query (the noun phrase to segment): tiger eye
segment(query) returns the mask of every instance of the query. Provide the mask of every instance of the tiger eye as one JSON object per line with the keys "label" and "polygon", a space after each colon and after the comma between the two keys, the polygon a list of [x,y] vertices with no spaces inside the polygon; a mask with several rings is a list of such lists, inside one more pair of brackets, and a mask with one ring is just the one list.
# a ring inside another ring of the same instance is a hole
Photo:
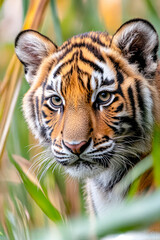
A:
{"label": "tiger eye", "polygon": [[55,95],[53,96],[52,96],[51,100],[51,104],[56,107],[57,107],[61,106],[62,102],[62,100],[59,96]]}
{"label": "tiger eye", "polygon": [[99,93],[97,98],[98,102],[103,103],[104,103],[110,100],[111,94],[110,93],[106,91],[103,91]]}

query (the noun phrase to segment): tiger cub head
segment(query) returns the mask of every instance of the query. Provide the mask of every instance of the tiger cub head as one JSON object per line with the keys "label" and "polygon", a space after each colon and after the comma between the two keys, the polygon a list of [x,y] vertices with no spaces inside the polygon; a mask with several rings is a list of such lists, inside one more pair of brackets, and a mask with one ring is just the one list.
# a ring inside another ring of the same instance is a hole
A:
{"label": "tiger cub head", "polygon": [[105,32],[90,32],[78,35],[73,37],[58,47],[49,39],[36,31],[30,30],[23,31],[17,36],[15,46],[17,56],[24,66],[26,79],[30,85],[30,88],[24,97],[23,102],[23,109],[26,120],[35,137],[48,148],[52,159],[65,167],[66,171],[74,177],[83,178],[97,176],[107,169],[128,169],[133,166],[145,155],[149,153],[151,149],[153,126],[159,112],[159,98],[155,78],[158,62],[157,56],[158,44],[158,36],[153,26],[147,21],[140,19],[134,19],[123,24],[112,37]]}

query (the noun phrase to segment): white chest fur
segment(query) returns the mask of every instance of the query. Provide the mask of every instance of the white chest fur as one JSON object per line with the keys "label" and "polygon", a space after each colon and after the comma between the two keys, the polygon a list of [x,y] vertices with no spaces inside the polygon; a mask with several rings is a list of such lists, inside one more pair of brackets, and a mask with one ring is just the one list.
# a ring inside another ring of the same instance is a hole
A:
{"label": "white chest fur", "polygon": [[108,169],[97,177],[92,179],[87,179],[87,183],[86,183],[88,203],[89,207],[89,211],[93,213],[93,211],[96,215],[101,216],[112,206],[110,205],[115,205],[121,202],[123,198],[121,194],[118,194],[117,196],[117,192],[115,188],[113,187],[112,189],[108,190],[108,186],[113,183],[112,182],[113,177],[115,179],[114,174],[115,176],[115,171]]}

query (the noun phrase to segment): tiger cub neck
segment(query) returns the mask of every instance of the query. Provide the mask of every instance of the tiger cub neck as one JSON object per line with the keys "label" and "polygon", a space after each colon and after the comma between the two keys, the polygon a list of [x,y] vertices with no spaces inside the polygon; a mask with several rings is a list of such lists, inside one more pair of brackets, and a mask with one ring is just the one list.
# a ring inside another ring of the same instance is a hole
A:
{"label": "tiger cub neck", "polygon": [[117,194],[117,190],[116,185],[126,173],[124,170],[120,169],[117,170],[113,169],[108,169],[96,177],[94,178],[88,178],[86,181],[87,201],[89,212],[94,215],[94,214],[98,216],[103,216],[107,211],[110,207],[111,205],[115,205],[121,202],[124,198],[124,192],[128,191],[125,189],[122,190],[126,190]]}

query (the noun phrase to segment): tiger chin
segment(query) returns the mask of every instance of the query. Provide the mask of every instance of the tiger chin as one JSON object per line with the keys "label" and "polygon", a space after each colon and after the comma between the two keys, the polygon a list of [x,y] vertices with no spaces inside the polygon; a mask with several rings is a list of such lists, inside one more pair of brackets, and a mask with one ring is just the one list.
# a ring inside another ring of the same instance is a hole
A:
{"label": "tiger chin", "polygon": [[85,179],[90,210],[99,216],[106,210],[111,202],[119,202],[123,199],[124,195],[117,196],[115,189],[117,183],[125,176],[129,169],[133,168],[143,157],[150,153],[152,144],[153,127],[155,123],[159,122],[160,104],[159,94],[160,84],[158,76],[158,59],[157,54],[159,42],[157,33],[153,26],[147,21],[142,19],[134,19],[124,23],[112,37],[106,32],[90,32],[74,36],[58,48],[51,40],[36,31],[30,30],[23,31],[16,37],[15,48],[17,56],[23,65],[26,79],[30,87],[23,100],[23,110],[26,121],[35,136],[49,151],[52,159],[64,167],[67,173],[76,178]]}

